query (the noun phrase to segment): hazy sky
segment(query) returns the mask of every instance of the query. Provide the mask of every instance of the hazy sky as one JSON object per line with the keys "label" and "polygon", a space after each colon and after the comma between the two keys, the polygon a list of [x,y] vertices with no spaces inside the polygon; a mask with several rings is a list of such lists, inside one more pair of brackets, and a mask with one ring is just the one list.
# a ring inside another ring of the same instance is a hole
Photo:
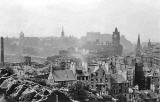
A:
{"label": "hazy sky", "polygon": [[160,41],[160,0],[0,0],[0,35],[7,36],[18,36],[20,31],[24,32],[26,36],[60,36],[61,29],[62,25],[64,26],[65,34],[80,37],[86,34],[86,32],[92,31],[96,31],[104,33],[112,33],[116,25],[121,33],[121,34],[125,35],[127,39],[131,40],[133,42],[137,41],[138,32],[141,36],[142,41],[146,41],[150,38],[153,41]]}

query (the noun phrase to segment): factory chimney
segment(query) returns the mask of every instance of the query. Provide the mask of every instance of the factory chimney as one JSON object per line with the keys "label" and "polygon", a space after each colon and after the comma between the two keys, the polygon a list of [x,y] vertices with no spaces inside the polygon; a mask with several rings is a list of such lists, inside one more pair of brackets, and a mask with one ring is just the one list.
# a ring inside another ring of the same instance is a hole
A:
{"label": "factory chimney", "polygon": [[4,40],[2,36],[1,39],[1,64],[4,65]]}

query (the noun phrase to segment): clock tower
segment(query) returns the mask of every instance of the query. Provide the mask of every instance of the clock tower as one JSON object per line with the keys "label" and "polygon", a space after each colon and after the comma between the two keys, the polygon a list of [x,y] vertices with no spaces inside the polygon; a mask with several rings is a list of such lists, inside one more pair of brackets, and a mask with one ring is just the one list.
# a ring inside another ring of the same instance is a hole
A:
{"label": "clock tower", "polygon": [[112,40],[112,42],[114,46],[119,46],[120,44],[120,33],[117,28],[116,26],[114,33],[113,31]]}
{"label": "clock tower", "polygon": [[113,51],[114,55],[122,55],[123,49],[123,47],[120,43],[120,33],[117,28],[116,26],[114,33],[113,31],[113,33],[112,37]]}

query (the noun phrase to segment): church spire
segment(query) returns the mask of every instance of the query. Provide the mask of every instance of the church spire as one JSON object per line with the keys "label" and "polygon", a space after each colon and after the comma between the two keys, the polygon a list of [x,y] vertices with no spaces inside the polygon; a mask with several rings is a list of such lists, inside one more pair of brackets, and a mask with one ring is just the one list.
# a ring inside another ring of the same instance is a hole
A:
{"label": "church spire", "polygon": [[138,48],[140,48],[141,45],[140,40],[140,35],[138,35],[137,47]]}
{"label": "church spire", "polygon": [[141,54],[142,47],[141,44],[140,39],[140,35],[138,35],[138,38],[136,50],[136,56],[140,56]]}
{"label": "church spire", "polygon": [[117,26],[115,29],[115,32],[118,32]]}
{"label": "church spire", "polygon": [[62,25],[62,29],[61,36],[62,37],[66,36],[64,34],[64,30]]}
{"label": "church spire", "polygon": [[150,48],[152,45],[150,40],[149,38],[148,47]]}

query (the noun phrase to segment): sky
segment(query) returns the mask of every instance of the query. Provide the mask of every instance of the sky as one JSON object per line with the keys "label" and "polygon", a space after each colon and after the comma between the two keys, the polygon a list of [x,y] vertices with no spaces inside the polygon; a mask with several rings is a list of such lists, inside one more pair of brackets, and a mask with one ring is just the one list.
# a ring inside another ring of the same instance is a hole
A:
{"label": "sky", "polygon": [[53,36],[60,36],[61,32],[63,26],[65,34],[68,36],[70,35],[74,36],[79,37],[86,35],[86,32],[98,32],[112,34],[115,28],[118,27],[120,34],[125,36],[129,40],[136,43],[139,33],[142,41],[147,41],[151,38],[151,41],[155,41],[160,42],[160,0],[0,0],[0,36],[18,37],[20,32],[24,32],[25,36],[38,36],[42,37]]}

